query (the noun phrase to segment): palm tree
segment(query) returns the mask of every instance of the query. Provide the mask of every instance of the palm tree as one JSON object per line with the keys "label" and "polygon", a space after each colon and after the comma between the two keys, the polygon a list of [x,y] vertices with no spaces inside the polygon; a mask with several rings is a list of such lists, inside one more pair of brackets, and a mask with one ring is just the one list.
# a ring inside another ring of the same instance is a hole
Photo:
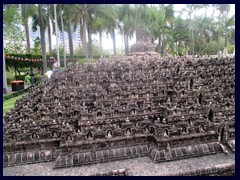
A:
{"label": "palm tree", "polygon": [[87,21],[86,25],[87,24],[88,41],[88,52],[91,59],[92,57],[92,39],[91,35],[92,35],[94,29],[93,28],[94,24],[98,18],[96,17],[106,17],[104,18],[109,17],[109,15],[107,16],[106,7],[104,9],[104,5],[99,4],[95,5],[89,4],[87,6],[87,13],[86,15]]}
{"label": "palm tree", "polygon": [[166,51],[166,46],[169,45],[172,47],[174,42],[173,37],[172,31],[173,27],[174,13],[174,5],[170,4],[165,6],[164,5],[165,11],[165,15],[164,26],[162,28],[164,33],[163,34],[163,47],[165,53]]}
{"label": "palm tree", "polygon": [[[232,16],[232,18],[231,16],[227,22],[229,23],[226,24],[227,34],[227,39],[226,44],[228,41],[234,45],[234,50],[235,48],[235,15]],[[226,46],[227,48],[227,43]]]}
{"label": "palm tree", "polygon": [[52,41],[51,34],[52,36],[51,31],[51,25],[53,25],[53,33],[57,34],[56,33],[56,32],[54,24],[54,12],[53,5],[51,4],[47,4],[46,6],[47,10],[45,15],[46,17],[46,25],[48,29],[48,36],[49,48],[49,52],[50,56],[53,56],[52,49]]}
{"label": "palm tree", "polygon": [[[80,5],[79,6],[79,10],[76,14],[76,18],[75,18],[80,24],[80,37],[81,35],[83,49],[86,56],[86,58],[91,57],[92,57],[92,37],[91,37],[93,33],[100,33],[100,42],[102,34],[106,29],[103,24],[104,23],[106,27],[113,21],[114,17],[114,13],[111,9],[111,5],[93,4],[82,4]],[[107,19],[108,20],[110,21],[106,23]],[[108,13],[111,11],[113,13]],[[88,39],[88,44],[87,42]]]}
{"label": "palm tree", "polygon": [[3,45],[3,91],[4,95],[6,93],[8,93],[7,81],[6,74],[6,67],[5,62],[4,47],[4,42]]}
{"label": "palm tree", "polygon": [[[188,12],[189,18],[192,23],[190,24],[192,24],[191,29],[191,33],[192,49],[192,55],[194,55],[194,31],[195,27],[194,29],[195,23],[195,14],[196,10],[200,9],[202,6],[199,4],[189,4],[185,5],[188,6],[182,10]],[[192,20],[192,16],[193,14],[193,18]]]}
{"label": "palm tree", "polygon": [[137,33],[139,33],[138,29],[145,29],[146,25],[147,22],[143,20],[146,19],[147,13],[147,5],[145,4],[135,4],[134,7],[135,7],[134,11],[135,15],[135,21],[134,25],[135,24],[136,40],[137,42],[139,38],[139,34]]}
{"label": "palm tree", "polygon": [[18,24],[22,23],[21,22],[20,15],[18,9],[18,5],[14,4],[3,4],[3,91],[4,93],[8,93],[7,81],[6,70],[4,47],[5,38],[6,40],[8,39],[8,35],[11,34],[11,31],[15,33],[15,32],[19,30]]}
{"label": "palm tree", "polygon": [[[21,11],[22,23],[25,29],[26,36],[27,42],[27,50],[28,54],[31,54],[30,35],[29,32],[28,20],[30,16],[31,17],[35,15],[36,9],[36,5],[32,4],[21,4]],[[30,71],[32,75],[33,72],[32,63],[31,65],[30,63]]]}
{"label": "palm tree", "polygon": [[206,53],[208,46],[211,40],[212,31],[211,30],[211,26],[215,23],[213,22],[212,22],[210,17],[205,16],[195,17],[195,24],[196,28],[195,33],[195,45],[196,43],[195,49],[201,54],[202,54]]}
{"label": "palm tree", "polygon": [[162,41],[165,31],[165,27],[166,11],[163,5],[162,4],[157,7],[156,6],[152,6],[147,10],[149,11],[148,14],[150,14],[150,15],[147,25],[149,35],[151,36],[153,40],[158,40],[158,48],[157,50],[161,55],[162,51]]}
{"label": "palm tree", "polygon": [[188,23],[185,19],[184,21],[179,15],[174,21],[173,30],[173,36],[175,41],[177,54],[181,54],[182,55],[184,54],[183,50],[184,48],[187,49],[186,47],[189,46],[190,41],[189,37],[188,28]]}
{"label": "palm tree", "polygon": [[87,4],[85,4],[81,5],[81,7],[82,17],[80,18],[81,26],[82,27],[80,31],[81,32],[83,33],[81,35],[82,39],[82,46],[84,51],[83,52],[85,53],[85,57],[88,58],[88,54],[87,41],[87,12],[88,14],[87,9]]}
{"label": "palm tree", "polygon": [[73,20],[76,19],[77,14],[79,13],[79,5],[73,4],[75,5],[71,4],[64,4],[63,7],[63,18],[65,23],[66,21],[66,29],[68,33],[69,41],[70,56],[72,64],[73,63],[75,63],[74,59],[73,58],[73,40],[72,36],[73,30]]}
{"label": "palm tree", "polygon": [[60,14],[61,22],[61,26],[59,26],[62,32],[63,45],[64,57],[64,66],[66,69],[66,56],[65,41],[64,30],[63,15],[63,4],[60,4],[60,12],[59,10]]}
{"label": "palm tree", "polygon": [[232,31],[236,29],[234,29],[235,23],[235,15],[231,16],[229,19],[228,16],[225,20],[224,25],[224,33],[225,39],[224,37],[225,41],[225,47],[227,47],[228,43],[228,38],[231,32]]}
{"label": "palm tree", "polygon": [[22,23],[25,29],[26,36],[27,42],[27,50],[28,54],[31,54],[30,47],[31,49],[30,40],[29,30],[28,21],[29,17],[31,17],[35,14],[36,10],[36,5],[32,4],[21,4],[21,11]]}
{"label": "palm tree", "polygon": [[43,67],[43,71],[46,72],[47,70],[47,66],[46,51],[45,35],[46,24],[44,23],[43,16],[43,6],[42,4],[38,4],[38,18],[40,30],[41,40],[41,45],[42,55]]}
{"label": "palm tree", "polygon": [[108,15],[106,19],[104,24],[106,27],[106,33],[110,35],[112,39],[113,49],[113,53],[115,57],[116,53],[116,38],[115,29],[117,28],[118,20],[117,8],[116,5],[110,5],[106,8],[108,8],[107,15]]}
{"label": "palm tree", "polygon": [[217,10],[218,9],[220,13],[219,16],[219,20],[218,18],[219,22],[218,35],[218,58],[220,58],[220,52],[219,54],[220,50],[220,36],[222,27],[221,26],[221,22],[222,24],[225,20],[230,9],[230,5],[228,4],[220,4],[217,6]]}
{"label": "palm tree", "polygon": [[128,55],[129,51],[129,48],[128,39],[132,37],[135,29],[134,22],[134,11],[131,5],[127,4],[123,4],[125,5],[120,5],[118,8],[118,14],[119,24],[118,24],[120,31],[121,34],[123,34],[124,38],[125,51],[125,55]]}
{"label": "palm tree", "polygon": [[102,40],[102,34],[104,30],[105,26],[104,25],[104,20],[106,20],[100,17],[97,17],[93,26],[93,33],[99,33],[99,42],[100,40],[99,44],[100,48],[100,54],[102,58],[103,55]]}
{"label": "palm tree", "polygon": [[94,21],[93,26],[93,33],[99,33],[100,47],[101,56],[103,56],[102,49],[102,34],[105,30],[107,34],[110,34],[113,40],[113,51],[115,56],[116,54],[116,47],[115,36],[115,32],[116,24],[117,14],[114,10],[114,6],[112,5],[107,5],[102,7],[102,11],[107,13],[102,13],[98,15]]}
{"label": "palm tree", "polygon": [[46,52],[45,31],[48,26],[49,16],[47,16],[47,6],[42,4],[38,4],[38,13],[33,16],[33,21],[32,28],[33,32],[36,32],[39,26],[40,29],[41,43],[42,58],[43,64],[43,71],[46,72],[47,70],[47,63]]}

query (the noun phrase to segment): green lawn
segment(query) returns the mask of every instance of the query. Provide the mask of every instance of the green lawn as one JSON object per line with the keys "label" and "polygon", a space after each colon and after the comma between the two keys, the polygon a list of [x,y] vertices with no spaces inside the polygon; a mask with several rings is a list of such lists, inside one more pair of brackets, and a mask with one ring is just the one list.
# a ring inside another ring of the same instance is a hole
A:
{"label": "green lawn", "polygon": [[13,107],[14,107],[16,100],[20,98],[26,94],[21,94],[23,95],[20,95],[10,99],[4,101],[3,106],[3,115],[5,115],[6,111],[8,111]]}

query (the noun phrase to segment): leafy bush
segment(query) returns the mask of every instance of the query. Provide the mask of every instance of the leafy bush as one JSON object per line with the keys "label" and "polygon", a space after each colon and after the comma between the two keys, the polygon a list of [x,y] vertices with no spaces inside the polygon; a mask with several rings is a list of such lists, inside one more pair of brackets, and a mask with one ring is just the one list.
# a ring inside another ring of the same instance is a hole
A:
{"label": "leafy bush", "polygon": [[83,63],[87,62],[88,59],[84,58],[81,59],[76,62],[79,64],[85,64]]}
{"label": "leafy bush", "polygon": [[29,91],[30,87],[29,87],[25,89],[20,91],[8,94],[4,94],[3,97],[4,102],[5,100],[13,98],[20,95],[24,94]]}
{"label": "leafy bush", "polygon": [[228,44],[227,48],[228,52],[228,54],[232,54],[234,50],[234,47],[236,46]]}
{"label": "leafy bush", "polygon": [[9,71],[6,71],[7,83],[10,84],[14,79],[15,81],[15,73],[13,69],[11,68],[10,67]]}
{"label": "leafy bush", "polygon": [[16,78],[18,80],[26,81],[25,80],[25,75],[17,75]]}

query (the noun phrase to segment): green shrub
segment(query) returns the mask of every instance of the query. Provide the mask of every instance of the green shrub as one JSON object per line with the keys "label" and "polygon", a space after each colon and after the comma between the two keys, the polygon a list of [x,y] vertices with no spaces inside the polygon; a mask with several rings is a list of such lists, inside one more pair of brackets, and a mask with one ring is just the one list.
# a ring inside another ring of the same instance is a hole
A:
{"label": "green shrub", "polygon": [[13,69],[11,68],[9,68],[9,71],[6,71],[7,83],[10,84],[14,79],[15,81],[15,73]]}
{"label": "green shrub", "polygon": [[6,94],[4,94],[3,99],[4,101],[15,97],[20,95],[24,94],[29,91],[30,87],[27,88],[23,90],[12,93]]}
{"label": "green shrub", "polygon": [[25,76],[27,75],[18,75],[17,74],[16,79],[19,80],[25,81]]}
{"label": "green shrub", "polygon": [[77,61],[78,64],[83,64],[89,60],[85,58],[83,58]]}
{"label": "green shrub", "polygon": [[228,54],[232,54],[234,50],[234,47],[236,46],[228,44],[227,48],[228,52]]}

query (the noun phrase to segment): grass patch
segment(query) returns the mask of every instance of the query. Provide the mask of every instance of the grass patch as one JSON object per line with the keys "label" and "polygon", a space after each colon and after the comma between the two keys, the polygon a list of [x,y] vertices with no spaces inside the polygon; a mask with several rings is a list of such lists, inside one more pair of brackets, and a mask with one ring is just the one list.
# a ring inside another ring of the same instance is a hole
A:
{"label": "grass patch", "polygon": [[21,94],[23,95],[20,95],[10,99],[4,101],[3,106],[3,115],[5,115],[6,111],[8,111],[12,108],[14,107],[16,100],[24,96],[26,94]]}

